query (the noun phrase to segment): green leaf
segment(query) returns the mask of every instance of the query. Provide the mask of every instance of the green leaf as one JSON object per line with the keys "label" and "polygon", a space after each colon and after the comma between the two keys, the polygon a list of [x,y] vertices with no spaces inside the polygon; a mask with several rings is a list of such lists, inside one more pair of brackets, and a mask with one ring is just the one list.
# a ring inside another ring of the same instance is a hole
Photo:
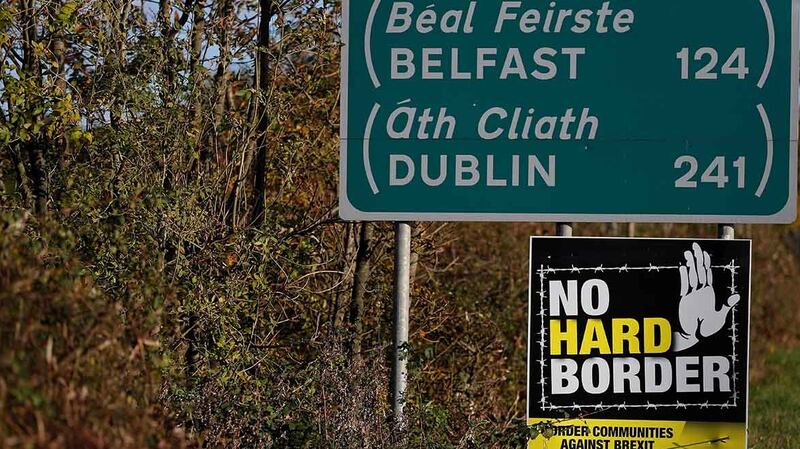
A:
{"label": "green leaf", "polygon": [[70,130],[69,135],[69,139],[74,142],[76,142],[80,140],[82,136],[82,132],[80,128],[79,127],[75,127]]}
{"label": "green leaf", "polygon": [[58,13],[57,16],[60,22],[65,23],[69,21],[69,20],[77,9],[77,2],[67,2],[63,4]]}

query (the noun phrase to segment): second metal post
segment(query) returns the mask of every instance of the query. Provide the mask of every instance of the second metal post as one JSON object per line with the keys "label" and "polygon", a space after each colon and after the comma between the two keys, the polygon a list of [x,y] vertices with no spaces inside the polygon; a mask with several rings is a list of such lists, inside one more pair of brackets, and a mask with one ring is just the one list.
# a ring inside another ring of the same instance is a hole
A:
{"label": "second metal post", "polygon": [[719,224],[718,227],[718,238],[726,240],[733,240],[735,237],[735,228],[733,224]]}
{"label": "second metal post", "polygon": [[401,427],[405,426],[405,412],[407,377],[407,366],[410,300],[410,273],[411,251],[411,224],[398,221],[395,226],[395,272],[394,297],[395,301],[394,318],[395,327],[392,381],[392,389],[393,413],[396,424]]}

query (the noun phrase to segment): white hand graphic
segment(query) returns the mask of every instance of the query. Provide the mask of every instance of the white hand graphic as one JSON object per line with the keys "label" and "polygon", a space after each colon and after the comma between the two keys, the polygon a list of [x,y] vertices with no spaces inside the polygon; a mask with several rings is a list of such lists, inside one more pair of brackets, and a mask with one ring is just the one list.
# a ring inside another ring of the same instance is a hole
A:
{"label": "white hand graphic", "polygon": [[741,298],[737,293],[729,297],[718,311],[716,304],[716,298],[713,286],[713,278],[710,257],[696,242],[692,246],[693,252],[688,251],[684,253],[686,260],[686,265],[680,267],[681,287],[681,299],[679,305],[679,320],[682,331],[673,333],[672,351],[677,352],[693,347],[701,339],[715,334],[723,328],[728,314]]}

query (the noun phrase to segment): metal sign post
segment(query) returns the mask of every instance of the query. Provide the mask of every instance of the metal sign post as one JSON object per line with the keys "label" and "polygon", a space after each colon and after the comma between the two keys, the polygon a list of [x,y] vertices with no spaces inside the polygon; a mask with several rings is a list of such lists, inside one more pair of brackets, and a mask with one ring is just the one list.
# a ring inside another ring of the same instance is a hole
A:
{"label": "metal sign post", "polygon": [[395,326],[393,360],[392,381],[391,385],[393,406],[393,414],[395,422],[401,428],[406,426],[405,412],[407,377],[407,364],[410,302],[410,272],[411,250],[411,227],[409,223],[399,221],[395,226],[395,251],[394,298],[395,302],[394,317]]}
{"label": "metal sign post", "polygon": [[719,224],[718,227],[718,238],[726,240],[733,240],[735,237],[735,228],[733,224]]}
{"label": "metal sign post", "polygon": [[559,236],[572,236],[573,234],[573,227],[571,223],[558,223],[556,226],[556,234]]}

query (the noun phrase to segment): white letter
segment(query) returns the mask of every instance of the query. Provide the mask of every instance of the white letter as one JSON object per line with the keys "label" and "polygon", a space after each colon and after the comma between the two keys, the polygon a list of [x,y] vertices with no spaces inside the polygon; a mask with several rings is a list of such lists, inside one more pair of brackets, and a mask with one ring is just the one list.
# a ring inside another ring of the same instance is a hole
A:
{"label": "white letter", "polygon": [[[390,186],[403,186],[408,184],[414,178],[414,162],[408,155],[400,155],[390,154]],[[397,168],[398,162],[403,162],[407,168],[407,174],[402,178],[397,178]]]}
{"label": "white letter", "polygon": [[588,139],[590,140],[594,140],[596,136],[597,130],[599,123],[597,117],[593,116],[589,116],[589,108],[584,108],[580,119],[578,125],[577,132],[574,139],[580,140],[582,139],[586,127],[589,125],[591,126]]}
{"label": "white letter", "polygon": [[[455,160],[456,164],[455,173],[456,177],[455,184],[457,186],[474,186],[480,181],[480,175],[477,169],[478,164],[478,160],[476,157],[469,155],[457,155]],[[465,180],[465,174],[469,173],[469,178]],[[464,164],[468,162],[468,166]]]}
{"label": "white letter", "polygon": [[447,115],[447,108],[443,106],[440,110],[436,123],[433,135],[434,139],[439,139],[444,126],[447,125],[446,139],[452,139],[455,130],[456,122],[455,117]]}
{"label": "white letter", "polygon": [[536,176],[537,173],[543,180],[547,186],[554,187],[556,183],[556,155],[548,155],[548,170],[545,169],[536,155],[530,155],[528,158],[528,186],[532,187],[535,186]]}
{"label": "white letter", "polygon": [[580,34],[585,33],[590,28],[591,24],[589,18],[593,13],[593,11],[587,9],[583,9],[576,13],[574,19],[575,25],[572,26],[571,30],[573,33]]}
{"label": "white letter", "polygon": [[446,165],[447,161],[447,155],[440,155],[440,168],[438,178],[432,179],[429,175],[429,170],[428,155],[424,153],[421,157],[421,176],[424,183],[430,186],[439,186],[445,181],[447,173],[447,169]]}
{"label": "white letter", "polygon": [[422,48],[422,79],[443,79],[443,74],[441,71],[437,72],[433,72],[429,69],[437,67],[441,67],[441,60],[431,58],[432,55],[442,55],[442,48]]}
{"label": "white letter", "polygon": [[[557,117],[553,116],[545,116],[538,120],[535,129],[535,137],[540,140],[552,140],[553,138],[556,125],[557,121]],[[547,131],[544,130],[545,126],[547,126]]]}
{"label": "white letter", "polygon": [[499,34],[501,31],[503,26],[503,22],[507,20],[512,20],[516,18],[516,13],[507,13],[508,9],[513,8],[518,8],[521,6],[521,2],[511,1],[504,1],[501,6],[501,8],[496,24],[494,32]]}
{"label": "white letter", "polygon": [[577,79],[577,59],[578,55],[583,55],[587,52],[585,48],[563,48],[562,51],[563,54],[569,55],[570,63],[570,79]]}
{"label": "white letter", "polygon": [[[416,108],[406,107],[401,107],[393,111],[387,122],[387,133],[391,139],[409,139],[414,117],[416,112]],[[406,123],[403,129],[399,132],[395,130],[395,121],[401,113],[406,115]]]}
{"label": "white letter", "polygon": [[701,390],[699,384],[689,384],[688,381],[692,379],[696,379],[698,376],[698,369],[688,369],[688,365],[697,365],[699,362],[699,358],[695,356],[693,357],[677,357],[675,361],[676,363],[676,390],[678,393],[691,392],[700,392]]}
{"label": "white letter", "polygon": [[[581,305],[584,312],[590,316],[601,316],[608,310],[609,304],[609,289],[606,283],[600,279],[590,279],[583,284],[581,290]],[[598,295],[597,307],[595,307],[592,299],[593,295],[592,293],[596,288]]]}
{"label": "white letter", "polygon": [[565,316],[578,316],[578,280],[567,280],[567,291],[565,292],[562,281],[549,280],[549,308],[550,316],[561,316],[561,307],[563,305]]}
{"label": "white letter", "polygon": [[632,29],[630,25],[634,23],[634,12],[629,9],[622,9],[615,17],[613,23],[613,29],[618,33],[625,33]]}
{"label": "white letter", "polygon": [[571,139],[570,131],[569,129],[571,124],[575,123],[575,118],[573,114],[573,108],[568,108],[565,113],[560,119],[561,125],[561,131],[559,137],[562,140],[567,140]]}
{"label": "white letter", "polygon": [[614,393],[625,393],[625,382],[628,382],[629,386],[628,392],[633,393],[641,393],[641,389],[640,380],[637,376],[640,370],[640,363],[635,358],[614,358],[612,363],[614,372],[613,387]]}
{"label": "white letter", "polygon": [[465,34],[471,34],[473,30],[473,18],[477,1],[471,1],[468,8],[463,30]]}
{"label": "white letter", "polygon": [[501,70],[500,79],[502,80],[506,79],[511,74],[517,75],[521,79],[527,79],[527,74],[518,48],[510,48],[507,54]]}
{"label": "white letter", "polygon": [[417,120],[419,124],[419,130],[418,128],[417,139],[424,140],[429,138],[429,135],[427,131],[427,126],[434,120],[430,113],[430,108],[425,108],[422,113]]}
{"label": "white letter", "polygon": [[576,392],[580,386],[576,375],[578,368],[577,361],[570,359],[551,359],[551,380],[552,394],[571,394]]}
{"label": "white letter", "polygon": [[[441,22],[441,29],[443,33],[457,33],[460,24],[462,19],[462,11],[456,10],[450,10],[445,13],[442,17]],[[454,23],[448,25],[448,21],[452,18]]]}
{"label": "white letter", "polygon": [[609,2],[605,1],[597,12],[598,16],[598,20],[596,29],[597,33],[605,33],[609,30],[605,25],[605,19],[610,16],[612,12],[609,8]]}
{"label": "white letter", "polygon": [[[658,357],[645,357],[645,367],[644,371],[645,375],[645,392],[650,393],[662,393],[668,391],[672,385],[672,375],[671,364],[666,358]],[[656,370],[658,370],[661,379],[661,383],[656,383]]]}
{"label": "white letter", "polygon": [[[413,4],[409,2],[395,2],[393,4],[386,30],[387,33],[402,33],[408,30],[411,24],[411,13],[413,12],[414,8]],[[402,21],[401,25],[397,25],[398,21]],[[403,12],[400,12],[401,8]]]}
{"label": "white letter", "polygon": [[495,179],[494,174],[494,155],[487,155],[487,186],[501,186],[503,187],[507,185],[507,180],[503,179]]}
{"label": "white letter", "polygon": [[418,16],[416,23],[416,28],[420,34],[425,34],[433,30],[433,26],[436,22],[436,14],[434,10],[427,9]]}
{"label": "white letter", "polygon": [[[581,375],[582,385],[585,391],[590,394],[601,394],[607,391],[610,383],[610,369],[608,363],[604,359],[596,357],[586,359],[581,369]],[[598,370],[598,375],[595,379],[594,372],[594,367],[596,366]]]}
{"label": "white letter", "polygon": [[481,117],[479,121],[479,125],[478,133],[481,138],[485,140],[492,140],[497,138],[504,132],[503,128],[499,127],[491,133],[486,131],[486,123],[491,115],[497,115],[501,120],[507,117],[506,111],[500,107],[493,107],[486,111]]}
{"label": "white letter", "polygon": [[455,80],[460,79],[471,79],[471,72],[459,72],[459,48],[451,48],[451,79]]}
{"label": "white letter", "polygon": [[[719,356],[707,356],[703,358],[703,391],[708,392],[720,391],[721,392],[730,392],[730,378],[727,373],[730,371],[730,363],[727,357]],[[719,390],[714,390],[714,380],[719,379]]]}
{"label": "white letter", "polygon": [[[413,77],[415,73],[415,67],[413,62],[414,55],[411,49],[405,48],[391,48],[391,79],[409,79]],[[401,72],[399,68],[405,68],[405,70]],[[399,59],[402,55],[403,59]]]}
{"label": "white letter", "polygon": [[497,48],[477,48],[477,79],[483,79],[484,75],[484,67],[494,67],[496,64],[495,60],[487,60],[484,56],[491,55],[496,55],[497,51]]}
{"label": "white letter", "polygon": [[530,33],[535,32],[540,21],[540,12],[535,9],[528,10],[521,16],[519,26],[520,24],[520,31],[524,33]]}
{"label": "white letter", "polygon": [[543,55],[555,56],[558,53],[553,48],[543,47],[536,50],[534,54],[534,62],[541,67],[548,69],[542,73],[538,69],[531,73],[538,80],[549,80],[554,78],[557,73],[557,67],[553,61],[544,58]]}

